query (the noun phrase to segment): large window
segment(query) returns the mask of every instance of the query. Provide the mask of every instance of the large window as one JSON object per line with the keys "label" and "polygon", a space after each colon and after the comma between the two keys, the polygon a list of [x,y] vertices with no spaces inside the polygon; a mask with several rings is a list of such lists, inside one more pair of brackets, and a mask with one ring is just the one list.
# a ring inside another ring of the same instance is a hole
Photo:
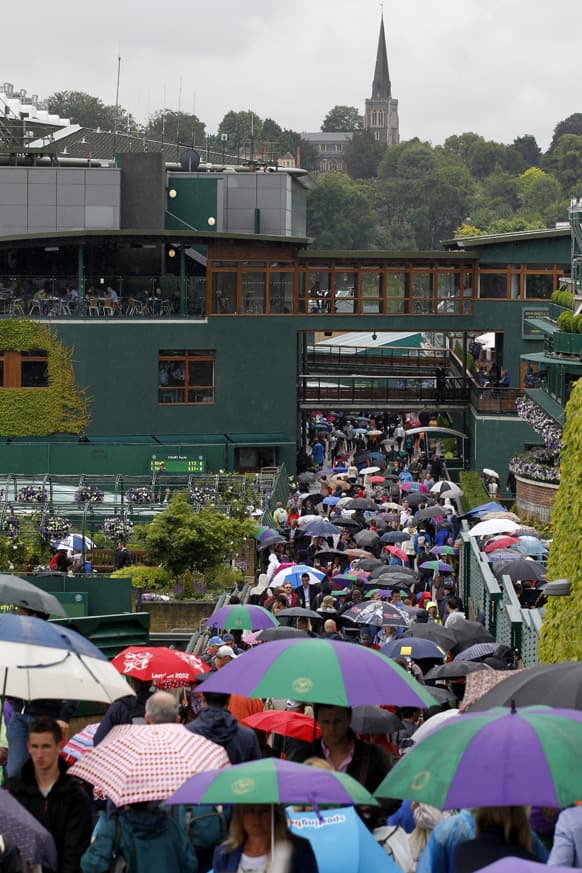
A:
{"label": "large window", "polygon": [[164,404],[193,405],[214,403],[215,397],[214,375],[215,355],[214,350],[161,350],[159,354],[158,383],[158,391],[159,403]]}
{"label": "large window", "polygon": [[48,359],[47,352],[43,350],[31,350],[26,352],[6,351],[0,351],[0,387],[9,388],[45,388],[49,386],[48,365]]}

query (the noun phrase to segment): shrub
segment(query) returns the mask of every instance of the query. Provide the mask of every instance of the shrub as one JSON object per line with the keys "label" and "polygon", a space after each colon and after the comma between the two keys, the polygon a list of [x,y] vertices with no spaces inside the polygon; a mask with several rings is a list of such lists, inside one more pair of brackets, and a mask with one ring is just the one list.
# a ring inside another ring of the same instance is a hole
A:
{"label": "shrub", "polygon": [[566,290],[555,290],[551,296],[551,301],[556,304],[565,308],[569,309],[573,309],[574,301],[572,293]]}
{"label": "shrub", "polygon": [[574,332],[574,316],[572,311],[564,311],[558,316],[557,323],[559,329],[565,332],[569,333]]}
{"label": "shrub", "polygon": [[153,567],[142,565],[132,565],[132,566],[115,571],[111,574],[111,578],[126,578],[131,575],[133,588],[158,589],[168,588],[172,581],[172,576],[168,570],[162,567]]}
{"label": "shrub", "polygon": [[582,313],[573,316],[573,328],[576,333],[582,333]]}
{"label": "shrub", "polygon": [[490,498],[478,473],[474,471],[461,471],[459,475],[459,484],[464,493],[461,502],[462,508],[464,513],[484,503],[488,502]]}

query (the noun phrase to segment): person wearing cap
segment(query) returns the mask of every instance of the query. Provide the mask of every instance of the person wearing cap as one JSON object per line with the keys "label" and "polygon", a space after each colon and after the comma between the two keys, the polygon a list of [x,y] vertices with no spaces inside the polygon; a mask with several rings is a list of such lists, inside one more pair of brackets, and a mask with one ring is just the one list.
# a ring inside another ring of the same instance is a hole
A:
{"label": "person wearing cap", "polygon": [[439,624],[443,624],[440,617],[437,602],[430,600],[426,602],[426,608],[428,615],[428,621],[434,623]]}
{"label": "person wearing cap", "polygon": [[206,652],[200,657],[203,661],[211,665],[211,669],[215,669],[212,665],[219,648],[224,645],[224,640],[219,636],[212,636],[208,642]]}
{"label": "person wearing cap", "polygon": [[230,647],[237,656],[243,654],[243,650],[237,647],[234,635],[230,633],[224,633],[223,638],[224,644]]}
{"label": "person wearing cap", "polygon": [[221,646],[218,647],[213,659],[214,669],[219,670],[231,661],[237,658],[238,656],[231,647],[231,646],[223,642]]}

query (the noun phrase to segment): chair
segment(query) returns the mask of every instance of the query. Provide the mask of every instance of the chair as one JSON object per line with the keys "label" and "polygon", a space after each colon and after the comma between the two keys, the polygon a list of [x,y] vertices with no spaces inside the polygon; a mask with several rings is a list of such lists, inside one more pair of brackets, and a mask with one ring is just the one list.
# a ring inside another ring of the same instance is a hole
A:
{"label": "chair", "polygon": [[18,299],[14,299],[10,302],[9,307],[9,314],[12,316],[25,316],[25,311],[23,306],[24,300],[20,298]]}
{"label": "chair", "polygon": [[86,299],[87,312],[90,317],[99,317],[100,313],[98,304],[96,301],[89,298],[90,299]]}
{"label": "chair", "polygon": [[29,315],[32,316],[36,312],[39,316],[42,315],[42,307],[41,305],[42,301],[37,299],[33,299],[30,306]]}

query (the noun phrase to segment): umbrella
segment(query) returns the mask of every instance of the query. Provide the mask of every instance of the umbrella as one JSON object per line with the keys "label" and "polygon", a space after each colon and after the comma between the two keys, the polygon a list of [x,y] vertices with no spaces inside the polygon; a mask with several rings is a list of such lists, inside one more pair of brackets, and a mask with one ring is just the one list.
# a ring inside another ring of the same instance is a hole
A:
{"label": "umbrella", "polygon": [[0,603],[21,607],[48,615],[67,618],[67,614],[58,599],[52,594],[46,592],[29,582],[16,576],[5,574],[0,574]]}
{"label": "umbrella", "polygon": [[228,630],[237,629],[256,630],[278,625],[278,621],[272,613],[260,606],[246,605],[230,605],[217,610],[206,620],[207,627],[218,628]]}
{"label": "umbrella", "polygon": [[11,696],[27,700],[40,698],[51,699],[75,699],[110,703],[119,698],[132,693],[127,683],[109,662],[104,654],[91,642],[80,634],[61,625],[33,617],[4,614],[0,616],[0,644],[1,648],[0,687],[2,696]]}
{"label": "umbrella", "polygon": [[78,533],[72,533],[53,544],[53,547],[56,551],[64,549],[79,552],[90,550],[95,547],[95,543],[88,537]]}
{"label": "umbrella", "polygon": [[[299,495],[298,499],[302,501],[309,501],[314,508],[318,504],[323,501],[324,495],[320,491],[316,491],[303,494]],[[317,515],[316,518],[320,518]]]}
{"label": "umbrella", "polygon": [[362,549],[355,548],[353,549],[345,549],[344,554],[348,555],[350,558],[367,559],[377,560],[369,551]]}
{"label": "umbrella", "polygon": [[526,707],[520,710],[497,708],[485,713],[470,713],[451,720],[433,731],[411,749],[394,767],[375,792],[377,797],[402,797],[427,803],[442,809],[491,806],[535,805],[563,808],[577,800],[580,794],[579,765],[582,736],[582,713],[569,710],[554,710],[544,707]]}
{"label": "umbrella", "polygon": [[470,711],[479,711],[497,706],[509,706],[513,699],[518,707],[542,704],[547,706],[582,710],[582,662],[562,662],[555,664],[538,664],[512,673],[494,688],[486,693],[478,702],[473,704]]}
{"label": "umbrella", "polygon": [[340,498],[336,496],[330,495],[323,499],[323,504],[325,505],[334,506],[339,502]]}
{"label": "umbrella", "polygon": [[464,493],[460,487],[454,483],[447,480],[440,480],[433,485],[430,489],[431,494],[443,495],[446,497],[456,497],[463,496]]}
{"label": "umbrella", "polygon": [[315,719],[302,713],[283,710],[265,710],[265,711],[252,714],[241,720],[242,723],[254,729],[276,734],[307,742],[311,742],[321,736],[321,731]]}
{"label": "umbrella", "polygon": [[486,521],[480,522],[470,529],[469,534],[471,537],[490,535],[501,533],[511,533],[518,529],[519,525],[509,519],[492,519]]}
{"label": "umbrella", "polygon": [[419,565],[419,569],[423,570],[427,570],[440,573],[452,573],[454,569],[451,565],[447,564],[444,562],[438,560],[436,561],[426,561]]}
{"label": "umbrella", "polygon": [[482,473],[483,471],[483,475],[489,478],[499,479],[499,475],[495,470],[487,468],[483,468]]}
{"label": "umbrella", "polygon": [[379,559],[373,557],[369,557],[363,559],[359,561],[358,569],[361,569],[367,571],[371,571],[382,566],[385,567],[384,562]]}
{"label": "umbrella", "polygon": [[400,504],[393,502],[384,502],[380,505],[382,510],[394,510],[399,512],[402,510],[402,506]]}
{"label": "umbrella", "polygon": [[224,749],[201,736],[194,734],[179,724],[137,725],[116,725],[109,733],[106,740],[87,753],[68,770],[69,774],[88,782],[118,806],[135,803],[166,799],[187,779],[195,773],[229,766],[229,759]]}
{"label": "umbrella", "polygon": [[520,523],[520,518],[514,513],[509,511],[503,510],[505,511],[488,511],[480,514],[480,520],[486,520],[496,518],[509,519]]}
{"label": "umbrella", "polygon": [[342,618],[352,621],[359,624],[370,624],[382,627],[390,626],[395,627],[408,626],[408,617],[393,605],[385,602],[376,600],[365,604],[356,604],[342,614]]}
{"label": "umbrella", "polygon": [[382,536],[381,539],[384,543],[391,544],[395,544],[410,540],[411,538],[410,534],[402,531],[390,531]]}
{"label": "umbrella", "polygon": [[374,501],[367,498],[352,498],[348,503],[347,501],[345,508],[348,510],[358,510],[375,512],[378,510],[378,506]]}
{"label": "umbrella", "polygon": [[466,512],[464,516],[480,515],[489,512],[500,512],[505,514],[506,510],[504,506],[494,501],[491,501],[484,504],[479,505]]}
{"label": "umbrella", "polygon": [[52,834],[23,806],[5,789],[0,789],[0,810],[1,832],[3,837],[10,839],[15,843],[23,858],[32,865],[40,865],[53,870],[57,870],[57,852]]}
{"label": "umbrella", "polygon": [[368,530],[362,530],[354,535],[354,539],[358,546],[368,548],[372,548],[380,542],[380,536],[376,531]]}
{"label": "umbrella", "polygon": [[346,556],[344,551],[337,550],[333,549],[328,549],[326,550],[322,550],[317,552],[315,556],[318,559],[323,562],[331,561],[333,558],[338,557],[343,566],[347,566],[350,562],[349,556]]}
{"label": "umbrella", "polygon": [[[422,723],[414,732],[411,737],[412,743],[417,743],[441,725],[459,716],[459,709],[455,707],[440,711],[436,713]],[[436,689],[431,687],[431,692],[433,693],[438,690],[444,691],[446,689]]]}
{"label": "umbrella", "polygon": [[487,559],[493,564],[513,562],[521,559],[521,554],[515,549],[510,548],[492,552],[488,554]]}
{"label": "umbrella", "polygon": [[431,548],[431,552],[439,556],[444,556],[442,555],[450,556],[454,556],[458,554],[458,549],[454,547],[446,545],[441,546],[435,546]]}
{"label": "umbrella", "polygon": [[524,536],[528,536],[539,537],[540,536],[537,530],[533,527],[521,524],[512,532],[519,537]]}
{"label": "umbrella", "polygon": [[480,670],[486,670],[491,669],[486,664],[469,661],[454,661],[444,664],[436,666],[426,673],[425,678],[427,681],[455,679],[464,677],[470,673],[476,672]]}
{"label": "umbrella", "polygon": [[319,613],[307,608],[297,606],[299,607],[292,607],[281,610],[278,612],[278,616],[282,617],[301,618],[301,617],[311,619],[321,619],[322,617]]}
{"label": "umbrella", "polygon": [[483,625],[479,622],[466,619],[459,619],[450,629],[455,639],[455,644],[454,648],[458,651],[467,648],[471,645],[484,642],[494,642],[495,640],[491,633],[485,629]]}
{"label": "umbrella", "polygon": [[489,643],[478,643],[465,649],[456,655],[454,661],[470,661],[475,660],[492,655],[496,652],[500,644],[496,642]]}
{"label": "umbrella", "polygon": [[352,518],[348,517],[341,517],[339,518],[334,518],[334,525],[338,527],[350,528],[355,529],[361,529],[362,525],[357,521]]}
{"label": "umbrella", "polygon": [[382,734],[391,733],[400,730],[403,726],[399,717],[394,713],[376,706],[364,705],[352,708],[351,727],[354,732],[361,735],[366,734]]}
{"label": "umbrella", "polygon": [[[485,867],[480,868],[479,873],[548,873],[548,864],[511,856],[507,856]],[[577,868],[552,865],[551,873],[573,873]]]}
{"label": "umbrella", "polygon": [[[430,686],[430,693],[440,705],[457,704],[457,698],[453,691],[446,686]],[[487,675],[496,673],[498,671],[483,671],[482,675],[487,673]],[[470,674],[470,676],[476,675],[478,674]]]}
{"label": "umbrella", "polygon": [[177,687],[182,687],[192,684],[197,676],[210,670],[210,666],[194,655],[194,661],[190,661],[185,653],[165,647],[147,646],[131,646],[126,648],[115,657],[112,661],[113,666],[121,673],[143,681],[147,681],[164,688]]}
{"label": "umbrella", "polygon": [[99,726],[99,721],[85,726],[82,730],[76,733],[65,745],[62,750],[61,755],[70,766],[88,751],[93,748],[93,738]]}
{"label": "umbrella", "polygon": [[446,655],[446,651],[431,640],[411,637],[404,639],[395,639],[391,640],[381,648],[382,654],[392,658],[407,657],[413,660],[432,659],[438,659],[442,660]]}
{"label": "umbrella", "polygon": [[344,773],[310,767],[285,760],[268,758],[263,760],[249,762],[228,767],[224,769],[199,773],[189,779],[167,801],[171,804],[306,804],[318,806],[323,803],[378,805],[371,794],[356,780]]}
{"label": "umbrella", "polygon": [[275,529],[268,526],[260,525],[252,532],[251,537],[260,543],[263,539],[271,537],[275,537],[279,536],[279,532]]}
{"label": "umbrella", "polygon": [[404,670],[392,660],[371,649],[346,642],[309,638],[304,640],[287,640],[259,646],[247,652],[229,665],[228,669],[217,671],[205,679],[205,690],[227,693],[235,692],[246,697],[273,697],[349,706],[378,703],[425,707],[433,704],[430,694]]}
{"label": "umbrella", "polygon": [[535,561],[522,558],[520,560],[507,563],[497,563],[494,570],[495,574],[498,578],[504,575],[509,576],[512,581],[517,581],[546,580],[546,570],[544,565]]}
{"label": "umbrella", "polygon": [[303,638],[308,638],[309,634],[302,630],[288,626],[281,625],[276,627],[267,628],[259,631],[256,636],[257,640],[263,643],[277,640]]}
{"label": "umbrella", "polygon": [[397,558],[402,561],[405,566],[408,561],[408,556],[401,549],[396,546],[386,545],[385,549],[390,555]]}
{"label": "umbrella", "polygon": [[[373,579],[370,577],[366,582],[367,585],[382,588],[389,588],[393,589],[408,588],[416,581],[415,578],[410,578],[405,572],[401,573],[384,573]],[[405,571],[405,568],[399,568],[394,564],[394,570],[401,569]]]}
{"label": "umbrella", "polygon": [[302,586],[301,575],[309,575],[309,584],[314,585],[318,584],[324,579],[326,574],[314,568],[304,564],[292,564],[285,567],[279,567],[274,575],[271,583],[271,587],[279,587],[285,583],[290,581],[294,589]]}
{"label": "umbrella", "polygon": [[330,581],[334,585],[338,585],[343,588],[344,586],[352,587],[355,582],[359,581],[366,582],[367,580],[367,573],[363,572],[346,572],[333,576]]}
{"label": "umbrella", "polygon": [[447,513],[447,508],[440,506],[431,506],[415,512],[414,519],[415,524],[427,519],[443,518]]}
{"label": "umbrella", "polygon": [[373,580],[381,576],[395,575],[408,577],[410,583],[416,581],[416,575],[414,571],[407,566],[389,565],[383,565],[382,567],[378,567],[372,571],[370,575]]}
{"label": "umbrella", "polygon": [[310,521],[302,527],[304,533],[312,537],[328,537],[336,534],[340,534],[342,531],[329,521],[325,519],[321,518],[315,521]]}
{"label": "umbrella", "polygon": [[425,503],[429,502],[426,494],[418,492],[414,493],[409,493],[406,495],[406,499],[410,507],[413,508],[421,503]]}
{"label": "umbrella", "polygon": [[420,484],[414,480],[410,482],[406,482],[401,485],[401,490],[407,493],[420,492],[421,488]]}
{"label": "umbrella", "polygon": [[297,480],[300,483],[309,483],[314,481],[316,477],[316,474],[309,471],[305,471],[298,475]]}
{"label": "umbrella", "polygon": [[264,539],[263,541],[257,544],[257,550],[262,551],[272,546],[278,545],[284,543],[288,543],[285,537],[278,534],[278,535]]}
{"label": "umbrella", "polygon": [[375,472],[386,464],[386,459],[384,455],[380,452],[376,451],[369,451],[367,455],[368,460],[375,464],[381,465],[380,468],[369,467],[368,472],[374,471]]}
{"label": "umbrella", "polygon": [[376,475],[372,475],[368,477],[367,477],[366,481],[369,483],[374,484],[381,484],[385,482],[386,480],[384,476]]}
{"label": "umbrella", "polygon": [[502,536],[490,542],[486,545],[483,551],[488,554],[497,550],[509,549],[511,547],[518,544],[520,540],[516,537]]}
{"label": "umbrella", "polygon": [[301,516],[298,520],[298,525],[303,528],[311,522],[318,521],[322,520],[320,515],[314,514],[308,514],[310,515]]}
{"label": "umbrella", "polygon": [[450,631],[435,623],[413,623],[405,632],[403,636],[405,640],[411,637],[429,639],[445,650],[450,650],[455,646],[456,640],[451,627]]}
{"label": "umbrella", "polygon": [[[484,695],[498,684],[510,676],[515,675],[513,671],[507,670],[494,670],[482,671],[470,674],[466,677],[465,682],[463,698],[459,706],[459,713],[471,711],[472,705],[481,699]],[[434,691],[433,687],[430,691]]]}
{"label": "umbrella", "polygon": [[526,535],[524,536],[520,536],[516,545],[518,551],[524,555],[541,556],[546,551],[542,542],[536,537]]}

